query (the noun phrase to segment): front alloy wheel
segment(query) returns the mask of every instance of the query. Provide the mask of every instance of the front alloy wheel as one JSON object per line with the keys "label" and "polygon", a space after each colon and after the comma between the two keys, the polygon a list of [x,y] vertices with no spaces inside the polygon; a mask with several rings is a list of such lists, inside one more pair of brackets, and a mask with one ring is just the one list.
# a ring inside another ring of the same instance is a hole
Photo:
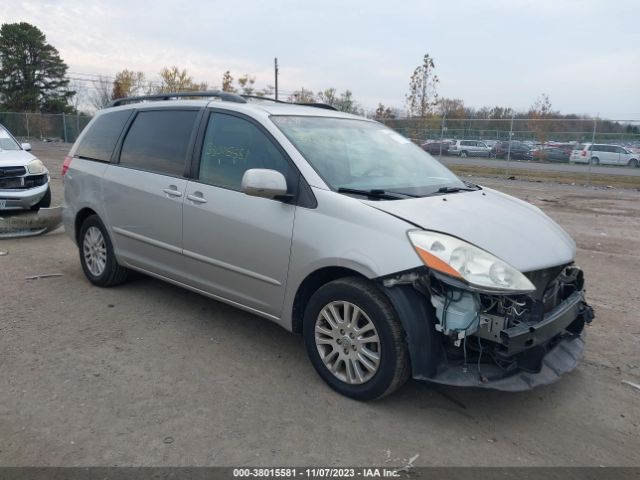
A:
{"label": "front alloy wheel", "polygon": [[362,384],[370,380],[378,370],[380,362],[380,340],[374,324],[369,318],[358,306],[346,301],[328,303],[321,311],[316,321],[315,330],[315,342],[319,355],[327,369],[338,379],[349,384]]}
{"label": "front alloy wheel", "polygon": [[399,319],[389,299],[374,282],[358,277],[346,277],[325,284],[312,295],[306,307],[303,320],[303,333],[306,349],[313,366],[324,381],[332,388],[343,395],[359,400],[370,400],[390,394],[404,384],[410,374],[410,366],[406,335]]}

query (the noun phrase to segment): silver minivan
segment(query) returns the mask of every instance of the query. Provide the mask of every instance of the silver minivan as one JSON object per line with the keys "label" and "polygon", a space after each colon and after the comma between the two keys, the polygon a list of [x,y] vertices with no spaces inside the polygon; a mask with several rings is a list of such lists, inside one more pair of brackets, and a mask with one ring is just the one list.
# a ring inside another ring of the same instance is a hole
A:
{"label": "silver minivan", "polygon": [[65,204],[63,217],[67,232],[78,246],[81,266],[88,280],[101,288],[123,283],[132,269],[260,315],[303,337],[310,360],[322,379],[335,390],[360,401],[390,394],[410,378],[452,385],[484,387],[514,391],[552,382],[575,367],[584,347],[583,329],[594,317],[585,300],[583,272],[574,264],[576,245],[563,229],[534,206],[494,190],[464,182],[412,142],[379,123],[330,109],[249,99],[220,91],[188,95],[206,98],[184,100],[177,94],[121,100],[96,114],[64,160]]}

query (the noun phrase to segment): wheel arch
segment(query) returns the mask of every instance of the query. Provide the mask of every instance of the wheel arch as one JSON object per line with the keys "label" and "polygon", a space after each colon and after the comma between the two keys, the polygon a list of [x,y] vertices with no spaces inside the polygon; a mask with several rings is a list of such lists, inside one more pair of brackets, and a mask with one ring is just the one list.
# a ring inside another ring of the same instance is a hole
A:
{"label": "wheel arch", "polygon": [[76,241],[79,246],[80,240],[79,235],[81,227],[85,220],[92,215],[99,215],[91,207],[85,207],[77,212],[74,222],[74,234]]}
{"label": "wheel arch", "polygon": [[297,290],[293,301],[291,322],[292,331],[297,334],[301,334],[305,307],[313,294],[322,286],[330,282],[341,278],[354,276],[363,278],[367,278],[365,275],[351,268],[336,266],[327,266],[318,269],[308,274],[300,284]]}

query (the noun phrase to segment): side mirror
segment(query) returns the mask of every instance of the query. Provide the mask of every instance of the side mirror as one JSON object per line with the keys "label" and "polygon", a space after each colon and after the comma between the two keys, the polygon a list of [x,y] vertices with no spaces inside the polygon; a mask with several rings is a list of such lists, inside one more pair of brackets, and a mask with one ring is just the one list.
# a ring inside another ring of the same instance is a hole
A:
{"label": "side mirror", "polygon": [[241,191],[247,195],[272,199],[276,197],[286,195],[287,191],[287,185],[286,180],[283,174],[275,170],[269,169],[249,169],[244,174],[241,183]]}
{"label": "side mirror", "polygon": [[21,146],[22,149],[26,151],[31,151],[32,148],[30,143],[22,143]]}

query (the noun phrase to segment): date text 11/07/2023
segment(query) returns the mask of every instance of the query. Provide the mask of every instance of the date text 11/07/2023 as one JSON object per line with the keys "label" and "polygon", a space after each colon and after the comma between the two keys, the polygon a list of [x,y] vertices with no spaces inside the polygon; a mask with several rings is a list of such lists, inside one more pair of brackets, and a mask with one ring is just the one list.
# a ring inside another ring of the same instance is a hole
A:
{"label": "date text 11/07/2023", "polygon": [[319,467],[315,468],[239,468],[233,469],[233,478],[256,478],[260,477],[265,478],[273,477],[288,478],[293,478],[297,477],[304,478],[392,478],[400,476],[400,470],[392,468],[365,467],[355,468],[324,468]]}

